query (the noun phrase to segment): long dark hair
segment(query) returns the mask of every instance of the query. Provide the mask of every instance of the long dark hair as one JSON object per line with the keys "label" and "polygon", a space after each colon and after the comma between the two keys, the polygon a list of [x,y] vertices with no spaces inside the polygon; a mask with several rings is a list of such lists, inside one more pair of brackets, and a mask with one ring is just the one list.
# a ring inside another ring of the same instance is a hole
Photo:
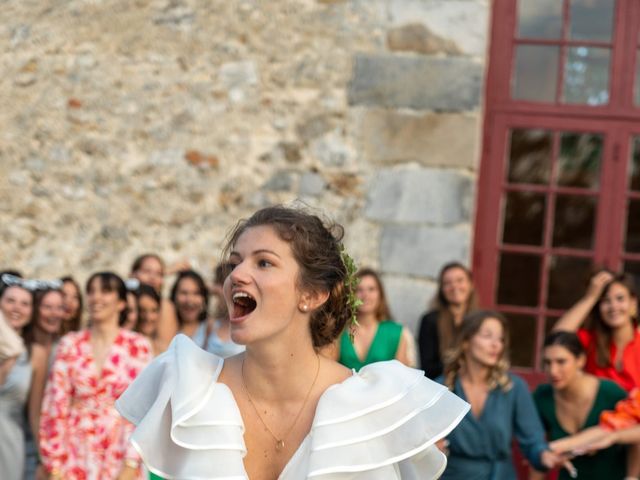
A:
{"label": "long dark hair", "polygon": [[71,331],[77,331],[81,329],[82,323],[82,317],[84,305],[82,291],[77,281],[71,276],[65,276],[60,279],[63,283],[63,284],[67,283],[73,285],[76,290],[78,297],[79,304],[77,312],[74,315],[69,321],[68,323],[63,322],[61,336]]}
{"label": "long dark hair", "polygon": [[88,294],[90,288],[95,279],[99,279],[102,290],[109,292],[116,292],[119,300],[123,301],[125,305],[124,309],[119,314],[119,325],[123,325],[126,321],[128,312],[127,301],[127,288],[122,278],[113,272],[107,271],[97,272],[91,275],[87,281],[85,291]]}
{"label": "long dark hair", "polygon": [[170,295],[170,299],[176,307],[176,313],[179,325],[183,325],[184,320],[181,316],[176,302],[178,289],[181,282],[185,279],[191,279],[196,283],[199,295],[203,297],[203,309],[200,313],[198,319],[201,323],[206,320],[208,313],[209,296],[207,287],[202,276],[193,270],[185,270],[179,272],[172,287]]}
{"label": "long dark hair", "polygon": [[[626,273],[622,273],[616,275],[604,288],[600,297],[592,309],[590,316],[589,327],[595,332],[595,344],[596,362],[598,366],[603,367],[610,366],[610,348],[612,337],[612,329],[603,321],[600,311],[600,305],[607,294],[612,285],[618,284],[624,287],[632,298],[637,300],[638,297],[634,280],[632,276]],[[637,327],[638,319],[638,312],[632,318],[633,325]]]}
{"label": "long dark hair", "polygon": [[443,352],[452,346],[459,329],[455,324],[453,316],[450,310],[450,304],[445,296],[443,286],[443,279],[446,273],[453,269],[460,269],[465,273],[472,287],[467,303],[464,314],[477,310],[478,306],[477,299],[472,273],[468,268],[461,263],[456,261],[445,264],[441,269],[438,276],[438,290],[432,302],[432,308],[438,311],[437,323],[440,351]]}
{"label": "long dark hair", "polygon": [[356,274],[356,278],[361,279],[364,277],[372,277],[376,283],[379,293],[379,301],[375,313],[375,317],[378,322],[391,319],[391,313],[388,305],[384,288],[382,281],[378,273],[374,270],[370,268],[361,268]]}
{"label": "long dark hair", "polygon": [[556,331],[549,334],[545,339],[543,346],[545,348],[552,346],[560,346],[564,348],[577,358],[586,354],[585,350],[578,336],[574,332],[564,331]]}

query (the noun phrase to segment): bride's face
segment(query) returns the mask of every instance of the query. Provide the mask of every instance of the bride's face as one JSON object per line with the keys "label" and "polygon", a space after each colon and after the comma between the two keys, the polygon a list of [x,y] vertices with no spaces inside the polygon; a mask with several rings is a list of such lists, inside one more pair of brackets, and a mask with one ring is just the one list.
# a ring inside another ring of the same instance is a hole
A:
{"label": "bride's face", "polygon": [[289,244],[280,238],[276,231],[270,226],[257,226],[248,229],[242,233],[233,247],[229,259],[232,270],[225,281],[223,291],[229,313],[232,340],[240,344],[248,344],[272,339],[291,329],[298,329],[305,325],[303,319],[301,297],[297,284],[300,270]]}

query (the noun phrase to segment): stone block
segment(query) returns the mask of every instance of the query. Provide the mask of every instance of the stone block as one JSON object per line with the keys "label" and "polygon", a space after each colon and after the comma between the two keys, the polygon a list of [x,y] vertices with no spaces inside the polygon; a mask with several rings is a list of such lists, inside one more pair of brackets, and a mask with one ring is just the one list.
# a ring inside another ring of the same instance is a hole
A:
{"label": "stone block", "polygon": [[299,195],[303,197],[306,196],[316,196],[320,195],[324,191],[326,187],[326,183],[321,175],[312,172],[308,172],[303,174],[300,180],[299,189]]}
{"label": "stone block", "polygon": [[393,275],[384,275],[383,280],[386,294],[393,318],[397,321],[407,326],[416,337],[418,332],[420,318],[427,309],[429,304],[435,293],[437,287],[435,282],[422,279],[409,278]]}
{"label": "stone block", "polygon": [[388,15],[393,26],[399,26],[409,23],[420,23],[425,25],[430,31],[444,39],[452,40],[464,54],[485,58],[486,53],[487,35],[489,31],[489,2],[470,0],[389,0],[388,9]]}
{"label": "stone block", "polygon": [[443,38],[433,32],[423,24],[419,23],[412,23],[390,29],[387,33],[387,46],[392,51],[406,51],[424,54],[433,54],[442,53],[452,55],[458,55],[462,52],[453,40]]}
{"label": "stone block", "polygon": [[421,115],[381,109],[361,109],[352,114],[351,120],[353,124],[358,144],[358,150],[365,159],[373,162],[389,164],[412,161],[427,166],[474,168],[478,160],[477,145],[480,137],[478,116],[474,114],[429,113]]}
{"label": "stone block", "polygon": [[453,228],[395,225],[388,225],[383,228],[380,243],[381,270],[385,272],[413,276],[425,277],[435,279],[442,265],[451,261],[460,261],[467,264],[469,259],[470,229],[458,227]]}
{"label": "stone block", "polygon": [[394,54],[356,54],[354,62],[352,79],[348,87],[348,101],[352,105],[378,106],[388,108],[408,108],[418,110],[459,111],[473,110],[479,106],[482,80],[482,66],[470,58],[462,57],[445,58],[425,56],[414,56]]}
{"label": "stone block", "polygon": [[444,225],[469,221],[473,194],[473,183],[471,178],[456,172],[429,168],[399,168],[397,169],[383,169],[377,174],[369,188],[365,215],[374,221],[392,222],[430,223]]}

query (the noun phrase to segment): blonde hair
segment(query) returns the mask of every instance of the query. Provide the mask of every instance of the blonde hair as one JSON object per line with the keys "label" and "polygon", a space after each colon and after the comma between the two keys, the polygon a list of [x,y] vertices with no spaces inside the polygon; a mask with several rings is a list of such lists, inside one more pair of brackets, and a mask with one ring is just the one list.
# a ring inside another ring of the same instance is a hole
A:
{"label": "blonde hair", "polygon": [[481,310],[470,314],[465,317],[461,325],[456,341],[453,346],[445,352],[444,357],[445,366],[444,373],[445,385],[452,391],[456,381],[464,367],[466,362],[464,345],[473,337],[477,334],[485,320],[490,319],[497,319],[501,324],[503,329],[504,339],[504,347],[499,360],[495,365],[490,368],[488,379],[488,385],[490,389],[500,388],[504,392],[510,391],[512,385],[512,381],[508,373],[510,366],[508,350],[509,346],[509,337],[507,321],[503,315],[494,311]]}

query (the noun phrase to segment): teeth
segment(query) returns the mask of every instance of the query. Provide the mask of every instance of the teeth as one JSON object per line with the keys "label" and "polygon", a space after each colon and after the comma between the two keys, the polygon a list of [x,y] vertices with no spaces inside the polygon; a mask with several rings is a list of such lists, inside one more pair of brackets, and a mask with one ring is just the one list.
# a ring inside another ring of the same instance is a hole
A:
{"label": "teeth", "polygon": [[233,300],[235,300],[239,298],[248,298],[253,299],[253,297],[247,293],[245,292],[237,292],[232,296]]}

